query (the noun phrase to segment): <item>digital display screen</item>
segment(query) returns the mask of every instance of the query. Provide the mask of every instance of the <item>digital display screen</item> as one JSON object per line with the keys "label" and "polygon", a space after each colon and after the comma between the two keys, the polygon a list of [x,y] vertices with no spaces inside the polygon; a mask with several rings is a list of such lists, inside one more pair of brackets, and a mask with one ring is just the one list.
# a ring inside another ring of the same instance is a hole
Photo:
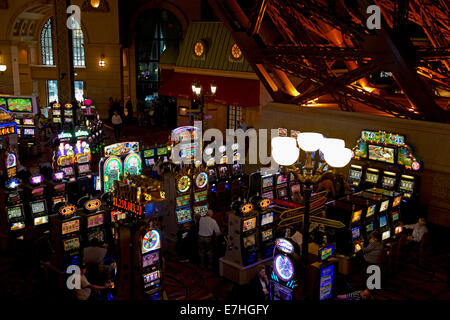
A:
{"label": "digital display screen", "polygon": [[208,205],[203,205],[205,206],[200,206],[194,207],[194,213],[197,215],[202,216],[200,217],[206,216],[208,209]]}
{"label": "digital display screen", "polygon": [[34,119],[30,118],[24,118],[23,120],[23,124],[25,125],[29,125],[34,126]]}
{"label": "digital display screen", "polygon": [[393,222],[397,222],[398,221],[400,217],[399,216],[399,212],[394,212],[392,215],[392,220]]}
{"label": "digital display screen", "polygon": [[382,239],[383,241],[389,239],[390,237],[390,230],[388,230],[382,233]]}
{"label": "digital display screen", "polygon": [[366,217],[370,217],[374,215],[376,210],[376,205],[373,205],[369,207],[368,206],[367,213]]}
{"label": "digital display screen", "polygon": [[242,172],[242,168],[240,164],[234,164],[232,168],[234,176],[235,175],[240,175]]}
{"label": "digital display screen", "polygon": [[394,231],[396,235],[402,233],[403,229],[401,225],[396,227],[395,226],[395,231]]}
{"label": "digital display screen", "polygon": [[15,222],[17,223],[12,223],[10,229],[12,231],[20,230],[21,229],[25,228],[25,224],[22,222]]}
{"label": "digital display screen", "polygon": [[220,178],[224,178],[227,177],[228,172],[228,168],[226,166],[222,166],[220,167],[219,168],[219,176]]}
{"label": "digital display screen", "polygon": [[148,166],[146,167],[151,166],[155,164],[155,160],[152,158],[150,159],[145,159],[145,165]]}
{"label": "digital display screen", "polygon": [[319,299],[322,300],[326,300],[332,298],[333,281],[334,277],[334,265],[331,265],[327,267],[322,269],[321,268],[320,277],[320,287]]}
{"label": "digital display screen", "polygon": [[277,189],[277,193],[279,198],[282,198],[286,196],[287,194],[287,189],[285,188],[279,188],[281,189]]}
{"label": "digital display screen", "polygon": [[369,143],[368,148],[368,155],[370,160],[380,161],[383,162],[387,163],[394,164],[395,149],[383,146],[375,145],[370,145]]}
{"label": "digital display screen", "polygon": [[75,219],[77,220],[66,221],[68,222],[63,222],[61,227],[62,233],[62,235],[66,235],[65,234],[79,231],[80,228],[79,219]]}
{"label": "digital display screen", "polygon": [[382,202],[380,206],[380,210],[378,211],[383,212],[387,210],[389,206],[389,200],[386,200]]}
{"label": "digital display screen", "polygon": [[382,183],[383,187],[390,188],[394,187],[396,179],[392,177],[386,176],[383,177],[383,181]]}
{"label": "digital display screen", "polygon": [[245,231],[253,230],[256,226],[256,217],[249,219],[243,221],[243,225],[242,232],[247,232]]}
{"label": "digital display screen", "polygon": [[267,225],[268,224],[273,223],[274,217],[274,213],[272,212],[264,214],[263,214],[261,218],[261,226]]}
{"label": "digital display screen", "polygon": [[12,112],[25,113],[31,113],[33,112],[32,103],[32,99],[30,98],[8,98],[7,101],[8,106],[8,110]]}
{"label": "digital display screen", "polygon": [[43,216],[34,218],[34,225],[36,226],[44,224],[47,224],[49,221],[49,217],[46,215],[47,216]]}
{"label": "digital display screen", "polygon": [[263,177],[262,184],[262,188],[272,187],[273,185],[273,178],[271,175],[270,177],[264,178]]}
{"label": "digital display screen", "polygon": [[386,226],[387,224],[387,216],[381,216],[379,219],[379,224],[380,228],[382,228]]}
{"label": "digital display screen", "polygon": [[160,147],[162,148],[157,148],[157,155],[160,156],[162,155],[166,155],[168,151],[167,148],[168,147]]}
{"label": "digital display screen", "polygon": [[176,211],[177,218],[178,222],[178,224],[180,224],[192,221],[191,212],[189,208],[185,209],[180,209]]}
{"label": "digital display screen", "polygon": [[65,167],[61,168],[65,175],[66,176],[73,176],[74,174],[74,168],[72,167]]}
{"label": "digital display screen", "polygon": [[216,177],[216,173],[214,169],[209,169],[208,172],[208,176],[210,179],[211,181],[211,179]]}
{"label": "digital display screen", "polygon": [[405,191],[412,192],[413,192],[414,188],[414,183],[413,181],[405,180],[401,180],[400,185],[400,189]]}
{"label": "digital display screen", "polygon": [[358,210],[358,211],[353,212],[352,216],[351,223],[355,223],[359,221],[360,221],[362,212],[362,210]]}
{"label": "digital display screen", "polygon": [[279,176],[278,174],[277,180],[277,184],[279,184],[286,183],[287,181],[287,177],[283,176],[285,175],[280,174]]}
{"label": "digital display screen", "polygon": [[155,251],[145,255],[142,258],[142,267],[144,268],[155,264],[159,262],[159,251]]}
{"label": "digital display screen", "polygon": [[320,261],[323,262],[325,261],[334,255],[334,245],[330,246],[320,249]]}
{"label": "digital display screen", "polygon": [[46,211],[45,202],[43,201],[39,201],[41,202],[37,202],[31,203],[31,210],[34,216],[35,215]]}
{"label": "digital display screen", "polygon": [[144,158],[154,157],[155,153],[155,150],[154,149],[150,149],[148,150],[144,150]]}
{"label": "digital display screen", "polygon": [[24,128],[24,135],[34,135],[35,133],[35,129],[33,128]]}
{"label": "digital display screen", "polygon": [[371,223],[366,224],[366,233],[372,232],[374,228],[374,226],[373,222],[369,222]]}
{"label": "digital display screen", "polygon": [[213,158],[209,159],[206,163],[206,164],[208,167],[216,165],[215,164],[215,160],[216,159]]}
{"label": "digital display screen", "polygon": [[273,230],[271,229],[267,229],[269,230],[263,230],[261,233],[261,238],[263,242],[271,240],[273,236]]}
{"label": "digital display screen", "polygon": [[247,248],[255,245],[256,243],[256,236],[257,235],[253,234],[249,236],[244,238],[243,239],[244,248]]}
{"label": "digital display screen", "polygon": [[208,196],[208,192],[209,191],[206,190],[202,191],[194,193],[194,198],[196,203],[197,202],[206,201]]}
{"label": "digital display screen", "polygon": [[53,112],[53,116],[60,116],[61,114],[61,110],[57,109],[53,109],[52,114]]}
{"label": "digital display screen", "polygon": [[354,227],[356,228],[352,228],[352,238],[353,240],[359,238],[360,236],[360,228],[358,227]]}
{"label": "digital display screen", "polygon": [[66,202],[65,196],[61,196],[57,197],[54,197],[53,200],[53,206],[57,204],[62,202]]}
{"label": "digital display screen", "polygon": [[103,214],[99,214],[97,215],[89,216],[87,219],[87,228],[97,227],[98,226],[103,225],[104,221],[104,216]]}
{"label": "digital display screen", "polygon": [[357,180],[359,181],[361,179],[362,171],[353,169],[352,168],[349,172],[349,175],[351,179]]}
{"label": "digital display screen", "polygon": [[398,206],[401,202],[402,196],[400,195],[399,197],[398,195],[395,199],[394,197],[393,205],[391,206],[395,207]]}
{"label": "digital display screen", "polygon": [[188,194],[186,195],[180,196],[176,198],[176,206],[179,207],[185,206],[190,204],[190,195]]}
{"label": "digital display screen", "polygon": [[274,195],[273,197],[273,192],[271,191],[270,191],[263,193],[263,195],[262,197],[264,198],[273,199]]}
{"label": "digital display screen", "polygon": [[80,248],[80,241],[79,237],[75,237],[77,238],[73,238],[65,240],[63,242],[64,251],[70,251],[75,250]]}
{"label": "digital display screen", "polygon": [[83,174],[89,172],[90,172],[90,165],[88,164],[82,164],[84,165],[79,165],[78,168],[79,174]]}
{"label": "digital display screen", "polygon": [[293,184],[291,187],[291,193],[300,193],[301,189],[300,190],[300,185],[298,184]]}
{"label": "digital display screen", "polygon": [[7,210],[8,220],[14,219],[15,218],[22,217],[23,213],[22,208],[22,206],[17,206],[13,207],[8,207]]}
{"label": "digital display screen", "polygon": [[143,275],[144,283],[145,284],[150,284],[155,281],[159,279],[160,277],[160,271],[159,270],[146,274]]}
{"label": "digital display screen", "polygon": [[378,176],[380,175],[376,174],[367,172],[366,175],[366,181],[372,183],[376,184],[378,180]]}
{"label": "digital display screen", "polygon": [[53,122],[56,123],[61,123],[61,118],[53,118]]}

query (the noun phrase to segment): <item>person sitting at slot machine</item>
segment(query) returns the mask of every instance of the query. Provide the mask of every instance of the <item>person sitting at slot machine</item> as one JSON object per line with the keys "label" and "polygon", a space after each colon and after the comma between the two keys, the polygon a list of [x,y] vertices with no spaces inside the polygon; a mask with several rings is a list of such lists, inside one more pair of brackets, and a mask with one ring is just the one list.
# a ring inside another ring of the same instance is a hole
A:
{"label": "person sitting at slot machine", "polygon": [[221,234],[220,229],[217,222],[213,217],[214,213],[211,209],[209,209],[206,216],[200,218],[199,225],[199,230],[198,234],[199,238],[198,244],[199,248],[200,260],[201,267],[212,271],[213,263],[213,235],[217,236]]}
{"label": "person sitting at slot machine", "polygon": [[[103,286],[94,285],[89,282],[86,276],[87,268],[83,263],[80,267],[80,274],[75,274],[73,278],[72,283],[75,287],[74,292],[77,300],[89,300],[94,301],[98,299],[98,295],[92,295],[92,290],[100,291],[101,290],[105,290],[110,288],[113,286],[109,282]],[[79,288],[75,288],[78,283],[80,286]]]}
{"label": "person sitting at slot machine", "polygon": [[107,252],[107,248],[101,246],[99,241],[97,238],[93,238],[89,246],[83,249],[83,261],[84,265],[88,266],[94,272],[101,276],[105,277],[109,280],[111,277],[112,271],[114,267],[114,264],[108,265],[104,265],[104,260],[106,256]]}
{"label": "person sitting at slot machine", "polygon": [[318,185],[318,187],[316,191],[317,193],[321,191],[326,190],[327,192],[327,197],[328,199],[337,197],[336,196],[336,194],[333,181],[333,174],[329,173],[325,173]]}
{"label": "person sitting at slot machine", "polygon": [[371,298],[370,290],[366,288],[367,289],[362,290],[358,290],[347,294],[339,295],[336,296],[336,300],[352,300],[356,301],[361,300],[367,300],[370,298]]}
{"label": "person sitting at slot machine", "polygon": [[154,165],[153,165],[151,174],[151,178],[156,179],[160,179],[163,172],[162,166],[163,164],[163,159],[160,157]]}
{"label": "person sitting at slot machine", "polygon": [[428,230],[426,226],[426,222],[425,218],[419,218],[417,223],[416,224],[404,225],[402,226],[406,229],[412,229],[412,235],[408,236],[408,240],[412,243],[420,243],[420,240],[421,242],[423,236]]}
{"label": "person sitting at slot machine", "polygon": [[365,262],[370,265],[373,264],[378,264],[383,250],[383,246],[380,240],[380,236],[378,232],[374,231],[375,232],[372,232],[370,236],[369,243],[366,247],[362,247],[361,249]]}
{"label": "person sitting at slot machine", "polygon": [[251,297],[256,301],[267,301],[269,298],[270,291],[270,286],[266,271],[266,269],[263,265],[258,268],[258,272],[256,276],[250,280],[249,284],[249,291],[250,289],[249,296]]}

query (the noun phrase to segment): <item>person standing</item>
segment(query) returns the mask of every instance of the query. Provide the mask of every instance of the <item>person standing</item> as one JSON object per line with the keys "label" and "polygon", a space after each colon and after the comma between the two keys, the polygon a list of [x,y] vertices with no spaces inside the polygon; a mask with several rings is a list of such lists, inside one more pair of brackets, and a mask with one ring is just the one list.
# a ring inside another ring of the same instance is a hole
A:
{"label": "person standing", "polygon": [[199,225],[199,233],[198,231],[199,239],[199,245],[200,261],[201,267],[212,271],[213,261],[213,235],[217,236],[221,234],[217,221],[213,217],[213,210],[209,209],[206,216],[200,218]]}
{"label": "person standing", "polygon": [[115,109],[114,114],[112,117],[112,122],[114,129],[114,136],[117,141],[119,140],[120,136],[120,131],[122,123],[122,119],[117,110],[116,111]]}

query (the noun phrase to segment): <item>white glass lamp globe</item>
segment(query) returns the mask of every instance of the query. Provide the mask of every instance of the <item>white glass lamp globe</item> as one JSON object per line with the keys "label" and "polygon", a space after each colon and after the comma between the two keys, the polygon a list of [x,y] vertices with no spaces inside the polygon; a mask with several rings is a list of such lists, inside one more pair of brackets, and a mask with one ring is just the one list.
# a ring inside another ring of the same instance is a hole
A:
{"label": "white glass lamp globe", "polygon": [[345,144],[344,140],[340,139],[328,138],[324,138],[321,145],[320,149],[324,154],[330,149],[340,149],[345,148]]}
{"label": "white glass lamp globe", "polygon": [[351,150],[347,148],[332,148],[334,149],[329,149],[324,155],[325,160],[328,164],[329,166],[337,168],[341,168],[346,166],[350,161],[352,156],[352,150]]}
{"label": "white glass lamp globe", "polygon": [[287,166],[291,165],[297,161],[299,154],[299,150],[296,145],[296,141],[295,138],[289,137],[276,137],[272,139],[272,156],[276,163],[283,166]]}
{"label": "white glass lamp globe", "polygon": [[303,151],[308,152],[314,152],[318,150],[321,147],[323,139],[323,135],[319,133],[307,132],[303,132],[305,133],[299,133],[297,137],[298,144]]}

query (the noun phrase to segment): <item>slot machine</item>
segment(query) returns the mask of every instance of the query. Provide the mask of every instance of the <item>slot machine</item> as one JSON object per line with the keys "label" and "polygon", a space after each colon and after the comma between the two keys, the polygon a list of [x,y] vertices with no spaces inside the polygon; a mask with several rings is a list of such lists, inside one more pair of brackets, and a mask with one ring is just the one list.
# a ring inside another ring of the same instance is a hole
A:
{"label": "slot machine", "polygon": [[381,229],[385,229],[385,227],[387,224],[387,218],[386,221],[386,225],[380,225],[380,222],[385,222],[383,221],[385,220],[379,221],[382,216],[387,216],[389,213],[389,207],[390,199],[384,195],[372,193],[364,191],[360,192],[355,194],[355,196],[358,196],[364,199],[369,199],[375,201],[377,204],[376,208],[375,217],[374,216],[375,222],[374,227],[378,227],[377,232],[378,230],[381,235]]}
{"label": "slot machine", "polygon": [[197,217],[201,217],[206,216],[208,209],[208,175],[203,171],[198,173],[198,174],[194,176],[195,186],[194,190],[193,207],[194,215]]}
{"label": "slot machine", "polygon": [[390,190],[394,190],[397,184],[397,180],[398,180],[396,172],[384,171],[381,180],[381,186],[383,189]]}
{"label": "slot machine", "polygon": [[364,187],[367,188],[373,187],[378,185],[378,183],[380,175],[380,171],[379,169],[371,168],[367,168],[364,183]]}
{"label": "slot machine", "polygon": [[364,241],[362,229],[362,217],[364,208],[353,203],[351,204],[347,202],[337,200],[328,204],[327,209],[327,218],[328,218],[340,221],[346,225],[346,230],[338,231],[336,233],[336,251],[345,255],[352,256],[361,250]]}
{"label": "slot machine", "polygon": [[370,239],[370,235],[373,231],[378,229],[378,221],[375,220],[375,214],[377,207],[377,202],[372,200],[359,197],[351,195],[348,195],[338,200],[351,204],[355,204],[362,208],[363,208],[361,223],[363,236],[365,243]]}
{"label": "slot machine", "polygon": [[297,258],[294,255],[294,245],[290,240],[283,238],[277,238],[275,244],[275,248],[273,254],[273,270],[269,278],[270,284],[270,300],[295,300],[295,294],[294,290],[297,285],[296,272],[295,267]]}
{"label": "slot machine", "polygon": [[230,176],[229,168],[227,164],[228,159],[227,156],[222,156],[219,161],[219,163],[216,167],[217,173],[217,175],[219,182],[225,182],[226,184],[226,188],[230,187],[229,186]]}
{"label": "slot machine", "polygon": [[414,175],[402,174],[399,178],[399,183],[397,189],[403,196],[400,206],[402,214],[403,223],[407,224],[411,224],[417,222],[418,212],[420,207],[418,199],[419,181],[419,177]]}
{"label": "slot machine", "polygon": [[276,175],[275,174],[276,182],[276,198],[278,199],[287,200],[289,199],[288,190],[288,180],[286,176],[280,173]]}
{"label": "slot machine", "polygon": [[70,183],[76,181],[75,172],[75,156],[74,152],[73,147],[70,143],[66,142],[60,142],[58,149],[54,153],[53,159],[54,161],[54,171],[58,172],[60,171],[64,172],[64,176],[66,180]]}
{"label": "slot machine", "polygon": [[77,206],[61,204],[59,207],[58,214],[52,215],[50,216],[51,236],[51,241],[53,249],[53,253],[50,260],[52,265],[61,269],[65,269],[68,265],[76,265],[80,263],[81,241],[81,217],[76,215],[77,211]]}
{"label": "slot machine", "polygon": [[143,232],[143,236],[141,239],[140,261],[141,280],[142,286],[145,296],[152,299],[158,299],[161,288],[162,281],[161,258],[161,241],[160,232],[155,229],[148,229]]}
{"label": "slot machine", "polygon": [[265,175],[261,176],[261,194],[262,198],[273,199],[274,199],[274,175],[272,174],[268,175]]}
{"label": "slot machine", "polygon": [[406,201],[414,197],[417,191],[417,182],[418,178],[415,176],[403,174],[400,177],[400,179],[399,184],[397,190],[402,193],[405,200]]}
{"label": "slot machine", "polygon": [[361,183],[363,174],[363,167],[359,165],[353,164],[352,163],[349,170],[348,181],[348,182],[350,186],[353,190],[359,190],[359,187]]}
{"label": "slot machine", "polygon": [[258,250],[257,239],[258,233],[257,224],[258,214],[251,203],[245,203],[235,207],[237,210],[229,214],[228,221],[228,242],[230,243],[225,254],[225,260],[227,260],[238,264],[242,266],[248,266],[258,261]]}
{"label": "slot machine", "polygon": [[74,118],[73,105],[71,104],[65,104],[64,107],[64,124],[73,124],[74,122]]}
{"label": "slot machine", "polygon": [[83,205],[83,209],[79,210],[79,215],[81,216],[82,220],[83,239],[85,243],[89,243],[95,238],[102,244],[107,243],[109,238],[110,238],[107,233],[108,229],[106,225],[107,225],[107,220],[108,218],[105,210],[102,210],[102,202],[98,199],[87,200]]}
{"label": "slot machine", "polygon": [[217,174],[215,168],[215,159],[213,158],[211,158],[207,161],[206,166],[206,170],[207,174],[211,192],[215,192],[218,179],[217,178]]}
{"label": "slot machine", "polygon": [[153,148],[149,149],[145,149],[142,151],[143,167],[146,168],[152,168],[156,161],[155,160],[155,149]]}
{"label": "slot machine", "polygon": [[338,260],[335,258],[336,252],[334,244],[327,244],[327,245],[319,248],[318,261],[309,265],[308,280],[311,283],[307,286],[311,290],[308,295],[314,300],[324,301],[332,299],[335,295],[335,276],[338,270]]}
{"label": "slot machine", "polygon": [[29,218],[29,224],[40,229],[49,229],[49,212],[46,201],[45,194],[45,187],[43,183],[43,177],[40,175],[36,175],[31,177],[30,184],[25,185],[26,195],[28,202],[27,210]]}
{"label": "slot machine", "polygon": [[21,135],[22,133],[22,138],[26,140],[28,144],[28,146],[30,146],[34,145],[36,136],[36,132],[35,119],[33,118],[25,118],[25,116],[22,120],[22,130]]}
{"label": "slot machine", "polygon": [[260,210],[259,217],[258,225],[259,229],[259,245],[260,249],[261,259],[265,259],[270,257],[273,255],[273,251],[275,244],[275,234],[274,217],[274,213],[271,208],[272,201],[269,199],[262,199],[258,197],[257,203],[254,203],[254,206]]}
{"label": "slot machine", "polygon": [[100,163],[100,175],[102,183],[102,188],[103,192],[109,192],[113,190],[114,181],[119,180],[123,175],[123,167],[122,162],[120,158],[116,156],[112,156],[105,159],[105,161]]}
{"label": "slot machine", "polygon": [[64,178],[64,172],[60,171],[54,173],[51,181],[47,181],[47,189],[49,192],[50,197],[49,198],[48,207],[52,213],[56,213],[54,211],[56,207],[59,203],[66,203],[68,199],[66,191],[66,181]]}
{"label": "slot machine", "polygon": [[[191,197],[192,181],[189,175],[183,173],[177,177],[176,182],[175,214],[177,221],[177,243],[181,249],[188,246],[189,237],[188,237],[190,228],[193,222],[192,210]],[[181,255],[187,254],[184,252],[180,252]]]}
{"label": "slot machine", "polygon": [[132,152],[131,152],[124,158],[124,162],[123,169],[124,177],[126,177],[129,175],[140,175],[142,172],[142,162],[141,158],[138,153]]}
{"label": "slot machine", "polygon": [[62,114],[61,105],[58,103],[54,103],[52,106],[52,115],[53,123],[57,125],[57,126],[61,126],[62,122]]}
{"label": "slot machine", "polygon": [[7,226],[7,232],[9,237],[14,238],[23,239],[23,232],[26,226],[26,219],[24,207],[23,199],[22,195],[23,191],[20,187],[19,180],[14,178],[9,180],[6,184],[6,188],[5,192],[0,193],[2,198],[4,197],[3,205],[1,207],[2,211],[4,207],[5,212],[1,215],[2,217],[2,225]]}
{"label": "slot machine", "polygon": [[233,179],[237,179],[241,185],[242,181],[244,174],[242,170],[242,165],[238,163],[236,163],[231,165],[231,170]]}
{"label": "slot machine", "polygon": [[160,157],[163,159],[163,163],[165,163],[169,161],[168,158],[169,160],[170,154],[169,156],[169,151],[167,146],[162,146],[164,147],[158,147],[156,150],[156,154],[157,158],[161,158]]}
{"label": "slot machine", "polygon": [[90,145],[85,141],[81,140],[77,140],[75,147],[75,164],[77,176],[78,192],[79,196],[85,195],[90,193],[91,189],[92,172],[91,165],[91,152]]}

